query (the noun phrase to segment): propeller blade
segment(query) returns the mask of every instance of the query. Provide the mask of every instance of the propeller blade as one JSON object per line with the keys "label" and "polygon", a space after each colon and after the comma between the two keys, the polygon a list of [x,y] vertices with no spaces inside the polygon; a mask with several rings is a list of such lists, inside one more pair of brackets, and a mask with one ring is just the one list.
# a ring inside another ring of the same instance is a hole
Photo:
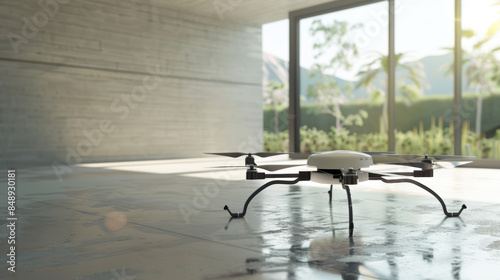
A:
{"label": "propeller blade", "polygon": [[471,160],[477,158],[474,156],[464,156],[446,155],[430,155],[432,156],[428,156],[438,160],[456,159],[460,159]]}
{"label": "propeller blade", "polygon": [[398,165],[408,166],[412,167],[425,169],[436,168],[444,168],[449,169],[472,162],[473,161],[441,161],[437,162],[434,162],[434,165],[430,163],[424,162],[386,162],[381,164]]}
{"label": "propeller blade", "polygon": [[432,163],[422,162],[385,162],[381,164],[399,165],[407,166],[424,169],[430,169],[434,166],[433,165]]}
{"label": "propeller blade", "polygon": [[406,160],[413,160],[421,157],[425,157],[423,155],[415,154],[385,154],[381,153],[383,154],[373,154],[376,156],[381,156],[385,157],[396,158]]}
{"label": "propeller blade", "polygon": [[249,168],[249,166],[238,166],[234,165],[232,166],[218,166],[208,167],[211,168]]}
{"label": "propeller blade", "polygon": [[256,153],[252,153],[252,155],[255,155],[263,158],[266,157],[281,155],[288,154],[292,154],[287,152],[280,153],[282,152],[278,153],[264,152],[258,152]]}
{"label": "propeller blade", "polygon": [[473,161],[441,161],[439,162],[435,162],[438,166],[449,169],[462,165],[468,164],[469,163]]}
{"label": "propeller blade", "polygon": [[[409,160],[413,160],[419,158],[424,158],[425,156],[426,155],[412,154],[396,154],[392,153],[374,152],[365,152],[365,153],[373,155],[377,155],[390,157],[394,157]],[[458,159],[460,159],[471,160],[477,158],[474,156],[467,156],[447,155],[428,155],[427,154],[428,158],[432,158],[436,160]]]}
{"label": "propeller blade", "polygon": [[289,164],[285,165],[284,164],[282,165],[259,165],[255,167],[260,168],[269,171],[276,171],[288,168],[298,167],[303,166],[307,166],[303,164],[297,165],[293,165]]}
{"label": "propeller blade", "polygon": [[217,155],[231,157],[236,158],[244,155],[248,155],[247,154],[239,152],[227,152],[223,153],[204,153],[207,154]]}
{"label": "propeller blade", "polygon": [[220,153],[204,153],[207,154],[217,155],[231,157],[235,158],[243,156],[252,155],[258,156],[263,158],[273,156],[287,154],[291,154],[289,153],[279,153],[261,152],[251,153],[233,152],[224,152]]}

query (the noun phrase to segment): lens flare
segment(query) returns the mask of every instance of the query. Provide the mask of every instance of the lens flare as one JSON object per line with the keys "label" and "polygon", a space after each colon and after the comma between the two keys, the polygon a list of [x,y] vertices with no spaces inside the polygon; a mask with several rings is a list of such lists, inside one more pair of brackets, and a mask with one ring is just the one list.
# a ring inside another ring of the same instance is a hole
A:
{"label": "lens flare", "polygon": [[110,231],[115,231],[119,230],[124,227],[127,223],[127,218],[126,214],[122,212],[114,211],[115,212],[110,212],[106,214],[105,224],[105,228]]}

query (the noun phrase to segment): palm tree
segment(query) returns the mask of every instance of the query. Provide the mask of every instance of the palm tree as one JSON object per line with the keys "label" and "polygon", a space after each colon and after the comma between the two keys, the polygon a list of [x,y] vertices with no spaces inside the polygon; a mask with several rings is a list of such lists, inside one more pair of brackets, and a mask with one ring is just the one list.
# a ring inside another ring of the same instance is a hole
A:
{"label": "palm tree", "polygon": [[[487,31],[487,37],[491,38],[492,37],[499,31],[500,31],[500,19],[497,20],[497,21],[491,24]],[[498,2],[491,5],[492,7],[495,6],[500,6],[500,1],[498,1]]]}
{"label": "palm tree", "polygon": [[[465,70],[466,84],[467,89],[473,87],[477,97],[476,108],[475,134],[480,135],[481,131],[482,109],[484,91],[491,94],[497,86],[500,86],[500,64],[498,60],[495,56],[495,52],[500,51],[500,46],[485,52],[485,45],[497,34],[500,29],[500,19],[490,25],[483,39],[477,38],[476,42],[472,47],[471,51],[462,50],[463,59],[462,64]],[[477,37],[474,31],[469,29],[467,29],[462,31],[462,37],[465,39],[473,39]],[[452,75],[454,68],[454,62],[445,66],[447,75]],[[492,5],[493,6],[500,5],[500,1]],[[443,48],[449,50],[453,50],[453,48]]]}
{"label": "palm tree", "polygon": [[314,20],[310,29],[310,33],[318,39],[313,47],[317,61],[309,72],[309,77],[318,77],[318,82],[308,87],[307,95],[317,100],[325,113],[329,114],[335,118],[335,129],[340,130],[345,126],[354,125],[363,126],[363,119],[367,118],[367,111],[361,110],[355,114],[344,116],[341,110],[341,104],[346,103],[351,96],[353,86],[349,81],[339,82],[336,76],[339,71],[348,70],[352,68],[354,59],[360,54],[355,43],[347,36],[362,27],[362,24],[354,24],[352,25],[345,21],[335,21],[330,24],[325,24],[320,20]]}
{"label": "palm tree", "polygon": [[[378,52],[377,57],[364,65],[357,75],[360,79],[357,83],[355,88],[365,87],[367,91],[371,94],[372,101],[377,101],[382,100],[383,104],[382,113],[382,132],[386,133],[387,104],[386,91],[388,84],[388,75],[389,71],[388,62],[388,56]],[[424,72],[422,63],[419,61],[403,62],[407,53],[399,53],[395,55],[395,63],[397,72],[396,83],[396,89],[397,95],[405,104],[409,105],[417,98],[422,95],[423,88],[429,86]]]}
{"label": "palm tree", "polygon": [[[474,87],[477,96],[476,111],[476,116],[475,131],[478,136],[481,132],[482,109],[484,93],[492,94],[500,80],[498,75],[499,61],[495,56],[495,52],[499,51],[500,47],[497,47],[488,51],[483,50],[485,43],[489,42],[493,34],[490,35],[474,44],[471,51],[469,52],[463,50],[463,57],[464,55],[463,63],[465,72],[465,76],[467,80],[466,84],[466,88]],[[469,30],[463,34],[467,34],[467,38],[472,38],[476,36],[472,30]]]}
{"label": "palm tree", "polygon": [[335,118],[335,129],[339,130],[345,127],[354,125],[361,126],[363,125],[363,119],[368,118],[368,113],[364,110],[361,109],[355,114],[344,115],[341,110],[341,104],[347,103],[351,97],[353,85],[349,82],[345,82],[342,86],[337,82],[334,77],[322,74],[324,72],[311,72],[315,75],[319,76],[322,81],[308,87],[308,96],[315,98],[325,114],[326,113]]}
{"label": "palm tree", "polygon": [[[489,50],[485,50],[485,45],[487,46],[489,42],[498,31],[500,27],[500,20],[491,25],[488,30],[486,36],[482,39],[478,38],[473,30],[467,29],[462,31],[462,38],[470,40],[477,38],[470,51],[462,50],[462,63],[464,70],[466,81],[466,89],[473,88],[477,97],[476,108],[475,133],[480,136],[481,131],[482,109],[484,93],[492,94],[500,83],[500,64],[494,53],[500,50],[500,46]],[[447,75],[452,75],[454,70],[454,62],[444,66]],[[443,48],[447,50],[453,50],[453,48]],[[499,3],[495,5],[500,5],[500,1]]]}
{"label": "palm tree", "polygon": [[[486,92],[491,95],[500,84],[500,65],[499,61],[495,55],[496,52],[500,50],[500,47],[496,47],[488,51],[484,51],[484,45],[490,41],[500,30],[500,19],[491,24],[487,31],[485,38],[473,45],[472,51],[468,53],[464,51],[463,52],[465,58],[463,62],[465,69],[465,73],[467,80],[466,88],[474,86],[477,95],[475,131],[478,136],[481,132],[482,108],[483,98],[483,93]],[[462,34],[467,38],[472,38],[477,35],[471,30],[467,30]],[[496,6],[500,5],[500,1],[499,1],[491,6]]]}

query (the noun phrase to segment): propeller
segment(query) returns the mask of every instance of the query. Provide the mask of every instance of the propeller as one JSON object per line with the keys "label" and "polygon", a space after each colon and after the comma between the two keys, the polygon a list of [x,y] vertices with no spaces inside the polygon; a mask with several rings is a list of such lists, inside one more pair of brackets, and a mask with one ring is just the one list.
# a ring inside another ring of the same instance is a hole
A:
{"label": "propeller", "polygon": [[281,153],[261,152],[251,153],[233,152],[224,152],[220,153],[204,153],[207,154],[217,155],[230,157],[237,158],[243,156],[251,156],[253,155],[258,156],[263,158],[268,157],[286,154],[291,154],[289,153]]}
{"label": "propeller", "polygon": [[306,166],[302,164],[298,165],[284,164],[282,165],[258,165],[238,166],[216,166],[211,168],[215,168],[258,168],[263,169],[269,171],[276,171],[288,168],[298,167],[301,166]]}
{"label": "propeller", "polygon": [[472,162],[473,161],[441,161],[435,162],[430,159],[427,158],[419,162],[384,162],[380,164],[397,165],[409,166],[411,167],[420,168],[424,170],[434,169],[439,168],[445,168],[449,169]]}
{"label": "propeller", "polygon": [[210,168],[245,168],[258,167],[254,165],[242,166],[233,165],[230,165],[226,166],[217,166],[207,167]]}
{"label": "propeller", "polygon": [[424,169],[428,170],[433,168],[433,163],[423,162],[385,162],[382,164],[396,165],[400,165],[407,166]]}
{"label": "propeller", "polygon": [[259,165],[255,167],[259,168],[264,169],[268,171],[276,171],[289,168],[297,167],[306,166],[305,164],[293,164],[295,165],[289,164],[284,164],[280,165]]}
{"label": "propeller", "polygon": [[367,154],[373,155],[375,156],[392,157],[405,160],[414,160],[419,158],[430,159],[441,160],[458,159],[471,160],[476,158],[475,156],[471,156],[449,155],[430,155],[408,154],[397,154],[389,152],[388,153],[380,152],[367,152]]}
{"label": "propeller", "polygon": [[440,161],[435,163],[441,167],[449,169],[462,165],[463,165],[473,162],[471,161]]}
{"label": "propeller", "polygon": [[471,162],[471,161],[444,161],[440,162],[435,162],[431,163],[425,162],[387,162],[382,164],[396,165],[400,165],[407,166],[424,169],[428,169],[445,168],[450,169],[458,166],[467,164]]}
{"label": "propeller", "polygon": [[[247,156],[245,158],[245,166],[243,167],[250,167],[248,168],[253,169],[256,167],[258,167],[253,156],[254,155],[260,157],[269,157],[279,155],[288,154],[290,153],[281,153],[261,152],[257,152],[253,154],[252,153],[232,152],[224,152],[220,153],[207,153],[205,154],[209,154],[225,156],[236,158],[243,156]],[[232,167],[236,167],[234,166],[229,166]]]}
{"label": "propeller", "polygon": [[417,159],[418,158],[424,157],[423,155],[415,154],[405,154],[385,153],[377,153],[373,154],[367,153],[378,159],[383,159],[400,160],[404,160],[408,161]]}
{"label": "propeller", "polygon": [[432,155],[428,157],[431,157],[437,160],[441,160],[456,159],[462,159],[471,160],[477,158],[474,156],[466,156],[448,155]]}

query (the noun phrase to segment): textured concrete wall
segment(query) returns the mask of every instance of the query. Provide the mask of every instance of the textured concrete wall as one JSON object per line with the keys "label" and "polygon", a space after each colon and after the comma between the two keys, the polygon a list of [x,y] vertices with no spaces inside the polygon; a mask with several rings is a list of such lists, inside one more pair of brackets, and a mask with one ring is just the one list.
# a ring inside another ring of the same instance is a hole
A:
{"label": "textured concrete wall", "polygon": [[21,0],[11,1],[1,0],[0,16],[0,155],[2,163],[13,166],[20,163],[37,164],[66,163],[187,157],[200,156],[202,152],[249,149],[256,150],[263,148],[257,134],[262,131],[261,68],[261,28],[215,19],[209,19],[143,1],[93,0],[49,0],[35,1]]}

